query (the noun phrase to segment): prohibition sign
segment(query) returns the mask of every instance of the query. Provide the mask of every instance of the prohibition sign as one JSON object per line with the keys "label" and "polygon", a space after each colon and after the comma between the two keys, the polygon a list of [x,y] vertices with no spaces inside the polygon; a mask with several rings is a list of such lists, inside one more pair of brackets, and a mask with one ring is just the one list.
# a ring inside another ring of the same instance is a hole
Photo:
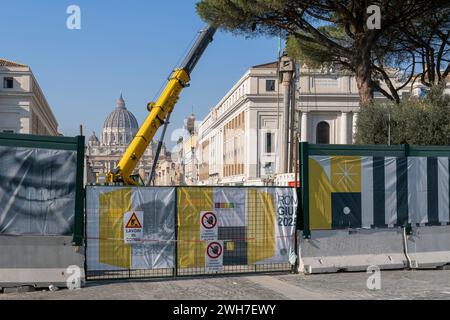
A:
{"label": "prohibition sign", "polygon": [[212,212],[206,212],[202,217],[201,221],[204,228],[209,230],[214,228],[217,224],[217,219],[216,215]]}
{"label": "prohibition sign", "polygon": [[208,245],[207,249],[207,253],[208,257],[212,259],[216,259],[220,257],[222,254],[223,250],[221,244],[217,242],[212,242]]}

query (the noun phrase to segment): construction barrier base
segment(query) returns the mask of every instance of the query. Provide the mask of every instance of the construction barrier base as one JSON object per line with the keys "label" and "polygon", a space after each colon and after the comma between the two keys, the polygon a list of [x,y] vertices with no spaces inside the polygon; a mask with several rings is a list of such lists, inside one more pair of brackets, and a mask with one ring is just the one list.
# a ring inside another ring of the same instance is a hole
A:
{"label": "construction barrier base", "polygon": [[411,261],[411,268],[416,269],[423,269],[443,267],[450,264],[450,226],[429,226],[414,228],[412,234],[407,237],[407,253]]}
{"label": "construction barrier base", "polygon": [[312,231],[310,239],[304,239],[302,234],[300,234],[299,245],[299,271],[306,274],[329,273],[333,273],[343,271],[365,271],[371,266],[377,266],[380,270],[393,269],[403,269],[408,266],[408,262],[404,253],[403,236],[403,229],[381,229],[367,230],[363,229],[361,230],[342,230]]}
{"label": "construction barrier base", "polygon": [[[0,288],[11,288],[27,286],[38,288],[47,288],[52,285],[61,288],[68,288],[67,283],[66,268],[59,268],[51,269],[48,268],[44,269],[0,269],[0,280],[1,278]],[[83,277],[80,288],[81,286],[82,288],[85,282]]]}
{"label": "construction barrier base", "polygon": [[83,248],[72,246],[72,237],[30,237],[22,236],[18,237],[0,236],[0,288],[10,288],[24,286],[30,286],[38,288],[43,288],[52,285],[59,287],[68,287],[68,280],[79,279],[79,283],[83,285],[85,281],[84,264],[84,255]]}

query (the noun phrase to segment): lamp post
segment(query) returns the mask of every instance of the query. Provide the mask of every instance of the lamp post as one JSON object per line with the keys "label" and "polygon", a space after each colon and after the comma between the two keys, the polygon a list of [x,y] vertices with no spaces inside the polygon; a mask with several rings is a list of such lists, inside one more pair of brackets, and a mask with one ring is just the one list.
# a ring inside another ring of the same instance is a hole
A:
{"label": "lamp post", "polygon": [[389,146],[391,146],[391,114],[390,109],[387,109],[387,113],[383,113],[383,121],[385,125],[386,123],[388,130],[388,141],[387,141]]}
{"label": "lamp post", "polygon": [[388,134],[388,145],[391,146],[391,114],[389,108],[388,111],[387,118]]}

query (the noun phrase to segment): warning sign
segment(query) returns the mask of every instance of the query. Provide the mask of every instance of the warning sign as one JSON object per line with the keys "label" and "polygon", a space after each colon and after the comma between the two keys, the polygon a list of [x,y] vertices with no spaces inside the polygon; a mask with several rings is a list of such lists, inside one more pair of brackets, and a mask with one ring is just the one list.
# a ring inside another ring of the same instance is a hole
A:
{"label": "warning sign", "polygon": [[206,272],[218,272],[223,270],[223,251],[224,253],[223,241],[208,241],[206,246],[205,265]]}
{"label": "warning sign", "polygon": [[141,229],[142,227],[142,226],[135,212],[133,212],[130,219],[128,221],[126,228],[137,229]]}
{"label": "warning sign", "polygon": [[135,244],[141,242],[143,237],[143,233],[144,213],[141,211],[129,211],[124,214],[124,240],[125,244]]}
{"label": "warning sign", "polygon": [[205,241],[213,240],[217,240],[218,238],[218,220],[217,216],[214,212],[208,211],[204,211],[200,213],[200,240]]}

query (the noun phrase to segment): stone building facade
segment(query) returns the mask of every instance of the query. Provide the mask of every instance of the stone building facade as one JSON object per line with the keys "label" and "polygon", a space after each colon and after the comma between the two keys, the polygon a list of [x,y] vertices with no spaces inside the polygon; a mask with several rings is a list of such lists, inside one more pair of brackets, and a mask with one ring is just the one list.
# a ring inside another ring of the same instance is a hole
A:
{"label": "stone building facade", "polygon": [[[251,67],[200,123],[198,137],[199,185],[256,185],[279,184],[285,185],[295,180],[293,174],[284,175],[278,179],[280,130],[283,113],[283,87],[280,83],[279,67],[277,62]],[[347,72],[335,69],[312,69],[304,65],[297,67],[295,85],[295,112],[294,127],[299,140],[316,144],[353,144],[357,120],[360,109],[358,92],[355,77]],[[375,99],[380,100],[386,99],[379,93],[375,93]],[[408,87],[400,95],[412,94]]]}
{"label": "stone building facade", "polygon": [[47,136],[58,136],[58,123],[30,67],[26,65],[4,59],[0,59],[0,133],[29,134]]}
{"label": "stone building facade", "polygon": [[[94,132],[89,138],[87,144],[86,153],[88,168],[88,183],[102,182],[106,173],[112,170],[117,166],[129,145],[139,130],[138,122],[134,115],[127,109],[122,94],[117,101],[115,109],[109,114],[104,122],[102,131],[99,138]],[[144,182],[147,182],[150,176],[153,162],[153,155],[155,152],[156,144],[152,142],[145,152],[134,173],[139,175]],[[165,147],[162,148],[160,160],[167,156]]]}

